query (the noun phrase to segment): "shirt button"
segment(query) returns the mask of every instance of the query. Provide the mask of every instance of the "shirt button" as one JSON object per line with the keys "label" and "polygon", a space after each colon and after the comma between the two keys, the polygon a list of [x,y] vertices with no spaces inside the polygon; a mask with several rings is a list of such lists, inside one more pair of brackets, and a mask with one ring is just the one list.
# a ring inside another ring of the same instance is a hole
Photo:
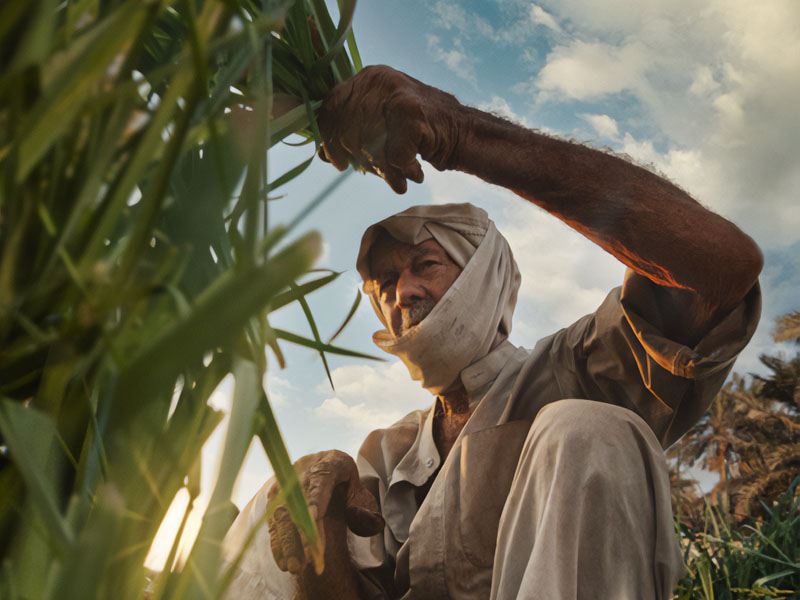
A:
{"label": "shirt button", "polygon": [[434,464],[434,459],[432,458],[428,458],[425,463],[426,467],[431,468]]}

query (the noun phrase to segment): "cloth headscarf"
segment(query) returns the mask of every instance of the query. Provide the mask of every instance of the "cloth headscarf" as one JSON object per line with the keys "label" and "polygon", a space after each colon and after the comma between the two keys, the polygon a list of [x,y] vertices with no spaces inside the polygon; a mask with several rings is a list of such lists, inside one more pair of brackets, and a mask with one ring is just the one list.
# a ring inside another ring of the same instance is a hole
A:
{"label": "cloth headscarf", "polygon": [[[424,388],[437,395],[447,391],[456,381],[461,371],[488,353],[499,332],[506,336],[510,333],[512,317],[521,278],[508,243],[482,209],[466,203],[412,207],[373,225],[363,234],[357,261],[357,269],[365,282],[364,291],[369,294],[374,309],[386,329],[373,333],[373,340],[382,350],[397,356],[406,364],[412,378],[421,381]],[[370,287],[369,252],[383,231],[405,244],[416,245],[432,238],[437,241],[462,271],[433,309],[423,320],[400,337],[392,337],[378,303],[377,292]]]}

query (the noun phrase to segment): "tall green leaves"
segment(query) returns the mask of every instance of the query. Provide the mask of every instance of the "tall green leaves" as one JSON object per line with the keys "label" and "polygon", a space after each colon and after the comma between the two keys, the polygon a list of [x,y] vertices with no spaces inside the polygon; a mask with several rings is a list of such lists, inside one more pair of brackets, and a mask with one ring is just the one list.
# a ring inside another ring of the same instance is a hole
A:
{"label": "tall green leaves", "polygon": [[[0,318],[0,551],[3,555],[0,598],[140,598],[144,592],[143,559],[174,495],[184,486],[196,497],[199,486],[199,450],[222,416],[208,405],[209,396],[228,375],[236,381],[221,477],[216,484],[198,542],[183,573],[163,573],[152,587],[154,597],[215,597],[224,591],[218,544],[233,517],[230,492],[253,435],[262,441],[303,535],[314,543],[317,536],[263,389],[265,346],[288,342],[310,346],[320,353],[359,354],[323,342],[304,296],[335,279],[336,273],[296,284],[311,268],[321,246],[316,233],[296,234],[296,224],[270,229],[267,209],[270,192],[305,171],[319,142],[314,114],[329,88],[353,75],[361,65],[351,28],[355,0],[340,0],[336,23],[323,0],[43,0],[0,5]],[[309,158],[284,174],[268,171],[267,150],[292,133],[310,142]],[[313,339],[269,327],[269,311],[299,301],[313,327]]]}
{"label": "tall green leaves", "polygon": [[797,599],[800,588],[800,495],[797,490],[800,480],[798,476],[771,506],[764,505],[764,519],[747,518],[746,524],[733,524],[725,512],[705,501],[703,522],[692,525],[678,524],[687,570],[675,589],[675,600],[732,600],[766,598],[777,600]]}

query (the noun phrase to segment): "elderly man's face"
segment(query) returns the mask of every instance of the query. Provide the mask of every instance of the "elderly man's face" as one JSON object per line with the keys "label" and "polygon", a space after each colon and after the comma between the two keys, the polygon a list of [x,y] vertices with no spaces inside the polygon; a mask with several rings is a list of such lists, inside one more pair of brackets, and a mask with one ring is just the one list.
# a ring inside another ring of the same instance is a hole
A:
{"label": "elderly man's face", "polygon": [[415,246],[405,244],[384,233],[370,250],[369,269],[372,276],[371,282],[382,313],[392,335],[398,337],[423,320],[445,293],[461,272],[461,268],[453,262],[439,243],[432,238]]}

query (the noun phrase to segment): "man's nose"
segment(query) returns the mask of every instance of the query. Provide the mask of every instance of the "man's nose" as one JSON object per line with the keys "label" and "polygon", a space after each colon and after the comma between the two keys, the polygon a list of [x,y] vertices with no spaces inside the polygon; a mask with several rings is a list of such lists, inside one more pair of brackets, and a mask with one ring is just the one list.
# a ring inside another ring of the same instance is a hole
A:
{"label": "man's nose", "polygon": [[425,289],[420,278],[409,272],[404,272],[399,275],[396,285],[396,304],[401,307],[406,307],[425,297]]}

